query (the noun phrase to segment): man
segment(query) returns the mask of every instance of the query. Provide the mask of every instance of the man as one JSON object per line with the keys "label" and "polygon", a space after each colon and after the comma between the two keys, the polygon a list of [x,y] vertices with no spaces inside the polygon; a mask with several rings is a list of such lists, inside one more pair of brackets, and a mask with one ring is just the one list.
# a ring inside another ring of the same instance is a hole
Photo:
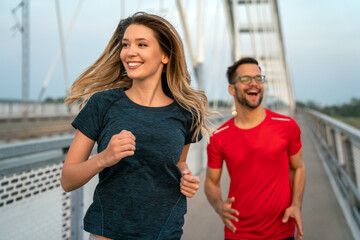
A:
{"label": "man", "polygon": [[[300,129],[292,118],[275,113],[263,107],[261,102],[263,97],[265,76],[261,75],[261,69],[254,58],[243,58],[236,62],[228,68],[227,75],[229,83],[228,91],[234,98],[237,115],[228,121],[215,131],[211,137],[207,148],[208,158],[208,165],[205,184],[205,192],[210,203],[222,219],[225,225],[225,239],[262,239],[271,240],[294,239],[295,224],[297,228],[295,240],[301,240],[303,235],[301,212],[302,199],[305,182],[305,168],[302,158],[302,146],[300,138]],[[231,179],[228,198],[223,202],[219,183],[224,159]],[[290,171],[294,174],[290,180]]]}

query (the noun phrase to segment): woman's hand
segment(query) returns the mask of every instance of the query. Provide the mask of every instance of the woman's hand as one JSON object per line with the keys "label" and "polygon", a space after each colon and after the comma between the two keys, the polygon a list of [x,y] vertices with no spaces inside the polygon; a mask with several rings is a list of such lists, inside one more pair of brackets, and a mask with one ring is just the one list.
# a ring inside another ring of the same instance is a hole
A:
{"label": "woman's hand", "polygon": [[200,181],[198,177],[193,175],[191,171],[192,170],[186,169],[182,171],[182,173],[183,175],[180,180],[180,189],[181,193],[187,197],[192,198],[195,194],[199,188],[199,185]]}
{"label": "woman's hand", "polygon": [[122,159],[126,157],[134,155],[135,147],[135,142],[136,138],[135,137],[131,132],[126,130],[122,130],[119,134],[113,135],[107,147],[104,151],[100,153],[99,157],[100,157],[99,161],[102,167],[110,167],[116,164]]}

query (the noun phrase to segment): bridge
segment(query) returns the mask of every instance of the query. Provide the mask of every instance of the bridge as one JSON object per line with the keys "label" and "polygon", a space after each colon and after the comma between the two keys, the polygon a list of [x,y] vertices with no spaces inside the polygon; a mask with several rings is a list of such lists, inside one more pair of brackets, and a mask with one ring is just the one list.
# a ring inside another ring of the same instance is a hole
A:
{"label": "bridge", "polygon": [[[170,21],[179,23],[180,32],[185,42],[190,71],[196,88],[204,90],[214,103],[213,110],[221,111],[222,115],[213,117],[216,127],[230,118],[233,109],[219,107],[218,102],[226,91],[225,70],[232,61],[243,56],[252,56],[258,59],[268,80],[265,87],[269,90],[265,93],[264,103],[267,108],[294,117],[301,126],[304,158],[307,169],[307,179],[302,212],[303,216],[305,240],[340,239],[360,239],[360,131],[321,113],[306,109],[298,109],[295,113],[295,103],[290,76],[287,67],[276,0],[236,0],[215,1],[216,11],[210,13],[210,8],[203,6],[204,2],[199,1],[194,5],[185,1],[177,0],[168,8]],[[37,101],[30,103],[28,99],[28,86],[27,65],[29,61],[27,52],[23,52],[23,99],[20,103],[0,102],[0,229],[1,239],[88,239],[88,234],[82,230],[82,220],[84,213],[92,200],[92,194],[97,181],[96,177],[83,187],[70,193],[66,193],[61,189],[60,182],[61,168],[73,137],[73,130],[69,124],[78,112],[78,105],[66,106],[62,104],[45,104],[40,102],[53,74],[53,67],[61,57],[64,67],[64,81],[66,82],[66,60],[65,56],[66,37],[61,33],[62,38],[58,54],[54,58]],[[201,188],[193,199],[188,199],[188,212],[185,217],[184,234],[182,239],[223,239],[223,224],[207,201],[201,183]],[[229,40],[229,49],[219,49],[223,51],[229,50],[229,57],[220,56],[217,49],[213,52],[204,51],[206,47],[202,40],[207,37],[211,40],[209,44],[215,46],[216,35],[212,32],[206,32],[204,17],[211,14],[215,16],[207,22],[213,23],[217,21],[224,24],[215,30],[221,32]],[[188,158],[189,167],[198,175],[203,183],[206,165],[206,140],[191,146]],[[225,170],[221,180],[222,191],[225,198],[230,181]],[[29,1],[23,0],[24,24],[26,27],[26,8]],[[160,10],[154,10],[155,14],[163,13],[166,4],[160,2]],[[23,36],[23,48],[29,40],[25,29]],[[126,9],[121,8],[122,15],[129,14]],[[59,16],[59,31],[63,32]],[[192,35],[195,31],[197,38],[195,42]],[[84,3],[79,0],[78,9]],[[189,26],[193,21],[197,26]],[[74,20],[78,11],[76,10],[73,17]],[[221,70],[215,72],[215,67]]]}

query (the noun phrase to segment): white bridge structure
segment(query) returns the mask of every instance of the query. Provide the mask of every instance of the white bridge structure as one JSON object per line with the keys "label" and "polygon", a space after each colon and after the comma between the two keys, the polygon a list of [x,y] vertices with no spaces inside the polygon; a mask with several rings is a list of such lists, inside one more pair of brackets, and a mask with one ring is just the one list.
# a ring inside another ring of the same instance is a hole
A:
{"label": "white bridge structure", "polygon": [[[30,64],[29,47],[29,5],[40,0],[22,0],[14,12],[23,11],[20,26],[23,40],[22,49],[23,72],[22,77],[22,101],[17,103],[0,102],[0,239],[71,239],[82,240],[88,239],[88,234],[82,230],[82,220],[84,212],[91,202],[93,190],[97,180],[96,176],[83,187],[70,193],[65,193],[60,186],[60,178],[63,162],[72,140],[73,132],[70,122],[78,112],[78,106],[65,106],[64,104],[42,103],[46,91],[54,75],[54,70],[61,59],[66,93],[69,85],[68,75],[67,39],[77,21],[79,12],[90,2],[79,0],[68,27],[64,28],[61,12],[62,1],[54,0],[55,11],[60,42],[57,54],[49,61],[50,65],[36,101],[29,103],[29,68]],[[159,0],[140,1],[118,0],[119,18],[128,16],[137,11],[143,11],[163,16],[176,26],[184,41],[189,70],[192,76],[194,87],[203,90],[213,103],[213,109],[224,114],[212,118],[217,126],[231,117],[231,107],[220,108],[220,101],[232,101],[227,91],[226,69],[236,60],[242,57],[253,57],[258,60],[266,77],[264,104],[269,109],[293,116],[295,108],[295,103],[291,81],[287,66],[279,16],[278,4],[276,0],[171,0],[167,1]],[[328,178],[332,179],[334,191],[345,217],[344,223],[351,239],[360,239],[360,131],[321,114],[306,110],[300,114],[304,121],[301,127],[308,129],[328,171]],[[196,174],[202,174],[206,166],[205,140],[192,146],[188,159],[189,166]]]}

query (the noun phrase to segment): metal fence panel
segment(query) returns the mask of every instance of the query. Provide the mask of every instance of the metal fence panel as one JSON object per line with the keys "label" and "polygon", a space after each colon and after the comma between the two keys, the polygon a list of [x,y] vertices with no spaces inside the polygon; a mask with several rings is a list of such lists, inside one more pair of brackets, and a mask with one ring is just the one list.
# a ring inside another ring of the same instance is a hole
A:
{"label": "metal fence panel", "polygon": [[0,231],[2,239],[63,239],[63,227],[69,224],[64,223],[62,219],[66,219],[70,212],[66,210],[62,207],[70,204],[63,203],[63,193],[59,180],[62,166],[61,162],[34,169],[30,169],[26,171],[22,171],[18,173],[5,176],[0,179]]}
{"label": "metal fence panel", "polygon": [[[9,144],[0,146],[0,229],[1,239],[10,239],[15,240],[19,239],[54,240],[68,240],[72,239],[81,240],[87,240],[90,235],[83,230],[83,218],[88,208],[92,202],[94,190],[98,182],[98,175],[94,176],[89,182],[80,189],[69,193],[65,193],[60,185],[61,172],[64,160],[73,138],[73,136],[39,140],[21,143]],[[193,144],[189,152],[187,161],[190,168],[194,174],[200,173],[206,166],[206,141],[205,139],[199,143]],[[220,116],[214,119],[217,128],[225,118]],[[97,147],[95,144],[92,154],[94,154]]]}

